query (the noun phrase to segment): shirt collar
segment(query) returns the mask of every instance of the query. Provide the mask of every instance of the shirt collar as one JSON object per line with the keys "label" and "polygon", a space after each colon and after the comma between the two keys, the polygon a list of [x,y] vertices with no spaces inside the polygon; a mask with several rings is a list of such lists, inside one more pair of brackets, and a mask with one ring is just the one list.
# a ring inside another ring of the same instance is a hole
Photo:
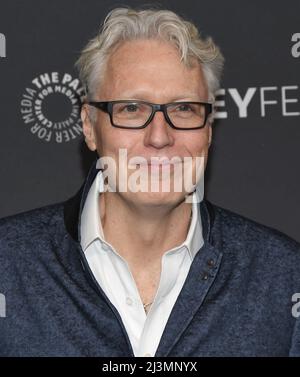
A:
{"label": "shirt collar", "polygon": [[[81,241],[81,245],[84,252],[90,244],[99,238],[103,243],[104,239],[104,234],[100,218],[99,203],[99,193],[103,192],[103,175],[101,169],[97,174],[89,190],[82,212],[80,225]],[[199,214],[200,206],[198,205],[199,199],[199,194],[195,191],[192,198],[192,218],[186,239],[182,244],[172,249],[172,251],[181,248],[185,246],[189,253],[191,260],[193,260],[198,251],[203,246],[202,226],[200,212]]]}

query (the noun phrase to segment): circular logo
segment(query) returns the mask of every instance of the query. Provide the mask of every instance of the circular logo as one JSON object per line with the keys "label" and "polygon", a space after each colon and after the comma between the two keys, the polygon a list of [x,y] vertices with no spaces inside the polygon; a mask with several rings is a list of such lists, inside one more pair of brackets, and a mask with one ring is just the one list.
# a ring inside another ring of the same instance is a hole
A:
{"label": "circular logo", "polygon": [[40,139],[47,142],[52,142],[60,143],[72,141],[82,134],[82,129],[80,115],[81,100],[84,93],[84,90],[80,83],[79,79],[73,77],[68,73],[60,74],[59,72],[43,73],[32,80],[31,86],[26,88],[21,100],[21,112],[24,123],[29,126],[30,131]]}

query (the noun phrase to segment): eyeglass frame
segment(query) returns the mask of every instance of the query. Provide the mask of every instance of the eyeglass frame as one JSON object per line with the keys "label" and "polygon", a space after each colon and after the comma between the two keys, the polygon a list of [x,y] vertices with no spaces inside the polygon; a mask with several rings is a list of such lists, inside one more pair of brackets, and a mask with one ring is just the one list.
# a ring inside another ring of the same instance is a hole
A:
{"label": "eyeglass frame", "polygon": [[[87,104],[103,111],[109,114],[111,124],[113,127],[125,129],[142,129],[146,127],[150,124],[153,119],[156,112],[158,111],[162,111],[164,115],[165,119],[171,128],[178,130],[192,130],[201,129],[205,127],[209,116],[213,110],[213,104],[209,102],[184,101],[167,103],[165,104],[156,104],[140,100],[133,100],[127,99],[129,100],[100,101],[86,101]],[[113,104],[118,103],[129,103],[139,103],[143,104],[150,105],[152,109],[152,111],[148,119],[144,125],[136,127],[124,126],[116,125],[113,121]],[[179,105],[181,104],[195,104],[204,105],[205,111],[205,115],[203,125],[198,127],[192,127],[184,128],[176,127],[172,122],[168,115],[167,111],[167,107],[171,105]]]}

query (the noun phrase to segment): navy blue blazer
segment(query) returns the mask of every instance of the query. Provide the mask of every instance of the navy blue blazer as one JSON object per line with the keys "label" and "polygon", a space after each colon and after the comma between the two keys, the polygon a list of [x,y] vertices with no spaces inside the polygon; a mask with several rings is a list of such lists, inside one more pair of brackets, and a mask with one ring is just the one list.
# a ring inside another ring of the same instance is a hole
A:
{"label": "navy blue blazer", "polygon": [[[300,318],[292,314],[292,295],[300,292],[300,247],[298,243],[281,233],[214,205],[205,200],[200,205],[203,230],[204,244],[195,257],[184,285],[169,317],[155,356],[300,356]],[[133,356],[133,351],[120,315],[105,295],[92,274],[80,245],[80,215],[89,189],[97,173],[94,163],[83,186],[74,197],[65,202],[51,205],[9,217],[0,220],[0,293],[5,299],[5,313],[0,316],[0,356]]]}

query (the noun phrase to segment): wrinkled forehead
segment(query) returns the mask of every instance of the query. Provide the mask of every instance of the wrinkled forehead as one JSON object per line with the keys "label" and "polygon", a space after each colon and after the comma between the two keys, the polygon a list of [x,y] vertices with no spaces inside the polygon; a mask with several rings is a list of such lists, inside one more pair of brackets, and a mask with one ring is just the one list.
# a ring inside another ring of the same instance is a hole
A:
{"label": "wrinkled forehead", "polygon": [[154,40],[138,40],[136,41],[124,42],[117,47],[108,58],[105,73],[103,76],[101,92],[107,94],[112,94],[120,92],[134,91],[136,89],[147,91],[147,90],[153,94],[157,92],[167,92],[180,94],[185,92],[192,93],[193,96],[199,96],[204,99],[207,95],[207,87],[201,65],[195,58],[191,58],[189,66],[181,60],[181,54],[172,44],[165,42]]}

